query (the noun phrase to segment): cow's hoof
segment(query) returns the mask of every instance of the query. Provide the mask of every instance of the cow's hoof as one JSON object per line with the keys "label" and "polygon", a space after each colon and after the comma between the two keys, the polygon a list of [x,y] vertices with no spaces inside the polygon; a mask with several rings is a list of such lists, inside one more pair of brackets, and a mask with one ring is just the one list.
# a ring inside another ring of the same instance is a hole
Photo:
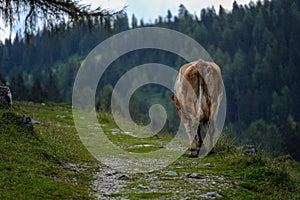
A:
{"label": "cow's hoof", "polygon": [[195,150],[191,151],[190,152],[189,156],[190,158],[194,158],[198,157],[199,153],[199,151]]}

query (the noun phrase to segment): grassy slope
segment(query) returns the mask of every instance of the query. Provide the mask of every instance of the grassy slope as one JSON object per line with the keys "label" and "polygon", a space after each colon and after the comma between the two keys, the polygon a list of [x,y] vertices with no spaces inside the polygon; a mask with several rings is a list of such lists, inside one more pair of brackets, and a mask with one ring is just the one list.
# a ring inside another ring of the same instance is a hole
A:
{"label": "grassy slope", "polygon": [[[73,126],[72,116],[70,107],[65,105],[51,105],[44,106],[40,104],[26,103],[17,103],[13,111],[1,110],[0,117],[0,199],[87,199],[92,197],[88,195],[92,190],[92,175],[96,168],[94,160],[82,145]],[[216,190],[225,199],[300,199],[300,164],[290,160],[288,156],[272,159],[263,157],[261,151],[249,157],[231,147],[224,137],[218,144],[218,153],[203,159],[191,159],[184,155],[173,164],[162,170],[146,174],[130,174],[120,181],[127,186],[119,191],[108,195],[108,198],[117,198],[126,197],[130,199],[146,198],[151,199],[180,199],[186,197],[193,199],[198,199],[200,194]],[[154,151],[153,146],[160,146],[170,139],[155,136],[148,139],[139,140],[126,135],[118,135],[110,134],[111,129],[115,127],[109,115],[105,114],[99,117],[100,123],[104,123],[108,135],[111,140],[129,151],[140,152]],[[25,114],[41,122],[40,126],[36,124],[33,132],[28,131],[18,120],[20,114]],[[152,144],[151,147],[131,148],[145,143]],[[168,175],[169,171],[176,175]],[[194,173],[194,177],[188,177]]]}
{"label": "grassy slope", "polygon": [[[85,199],[89,198],[91,175],[90,168],[79,170],[81,164],[86,163],[90,165],[94,163],[93,159],[82,146],[73,128],[68,128],[67,125],[72,125],[71,111],[68,107],[50,106],[41,106],[40,104],[22,103],[16,103],[13,111],[7,110],[0,110],[0,192],[0,199]],[[19,117],[23,114],[29,116],[41,121],[41,125],[35,125],[34,131],[28,131],[24,125],[19,122]],[[65,115],[63,119],[57,117]],[[58,126],[59,123],[67,127]]]}

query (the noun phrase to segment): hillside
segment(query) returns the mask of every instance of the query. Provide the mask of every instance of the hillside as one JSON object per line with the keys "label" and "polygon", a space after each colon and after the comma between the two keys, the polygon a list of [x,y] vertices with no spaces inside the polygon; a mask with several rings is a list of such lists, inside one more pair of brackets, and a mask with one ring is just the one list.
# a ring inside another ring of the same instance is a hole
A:
{"label": "hillside", "polygon": [[[75,134],[75,130],[67,127],[59,127],[59,123],[63,121],[56,117],[67,112],[70,112],[70,108],[65,106],[41,106],[40,104],[22,103],[16,103],[13,110],[6,110],[0,109],[0,191],[0,199],[85,199],[89,197],[91,176],[91,172],[88,172],[93,168],[82,168],[85,170],[77,170],[73,167],[84,163],[90,166],[94,161],[93,159],[80,144],[80,142]],[[27,126],[20,122],[20,118],[23,114],[41,122],[34,125],[34,131],[27,130]],[[68,124],[72,123],[72,119],[65,119],[63,124]]]}
{"label": "hillside", "polygon": [[[13,110],[0,110],[0,122],[0,199],[138,199],[203,199],[215,197],[222,199],[300,199],[300,164],[294,161],[288,156],[272,159],[265,156],[263,151],[258,149],[254,154],[247,155],[243,148],[237,148],[237,144],[224,133],[217,146],[217,153],[202,159],[194,159],[188,158],[187,153],[166,168],[149,173],[127,174],[119,172],[97,163],[85,149],[76,133],[72,118],[71,107],[65,104],[16,102]],[[153,150],[169,139],[170,135],[160,135],[146,139],[135,139],[117,130],[109,114],[100,114],[99,119],[100,123],[105,125],[105,130],[110,140],[127,150],[141,153]],[[34,131],[30,131],[19,120],[22,114],[32,117],[35,121]]]}
{"label": "hillside", "polygon": [[[213,59],[221,68],[227,96],[227,106],[226,123],[232,127],[231,134],[245,143],[252,143],[260,146],[272,156],[278,156],[284,154],[290,154],[295,160],[300,161],[300,153],[298,145],[300,141],[300,93],[299,89],[300,81],[300,38],[300,0],[266,0],[252,2],[247,5],[240,5],[235,1],[230,12],[220,6],[218,14],[214,8],[199,8],[200,15],[190,13],[184,5],[180,5],[177,13],[166,12],[166,16],[161,16],[150,25],[132,16],[133,22],[130,26],[127,14],[90,21],[83,21],[70,27],[65,24],[58,24],[53,31],[43,27],[36,35],[31,37],[29,44],[19,33],[13,41],[7,40],[0,44],[0,83],[5,82],[10,86],[15,100],[41,102],[47,100],[55,102],[71,102],[72,89],[75,77],[81,63],[92,49],[102,42],[114,35],[134,28],[155,27],[167,28],[178,31],[192,38],[204,47]],[[123,75],[134,67],[147,63],[158,63],[167,65],[177,70],[183,64],[187,62],[181,57],[168,52],[157,49],[146,49],[127,53],[114,61],[99,82],[96,98],[96,109],[109,111],[111,93],[116,83]],[[172,133],[175,127],[167,124],[174,124],[178,118],[173,103],[169,101],[170,92],[164,88],[151,85],[142,88],[136,92],[130,105],[133,117],[141,123],[147,123],[148,117],[147,109],[154,103],[159,102],[165,106],[169,117],[165,129]]]}

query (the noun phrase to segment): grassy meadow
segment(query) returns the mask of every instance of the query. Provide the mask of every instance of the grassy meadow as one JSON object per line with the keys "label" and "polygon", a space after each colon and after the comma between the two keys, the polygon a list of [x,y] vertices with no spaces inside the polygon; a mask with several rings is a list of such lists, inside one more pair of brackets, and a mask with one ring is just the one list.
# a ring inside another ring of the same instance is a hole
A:
{"label": "grassy meadow", "polygon": [[[120,172],[103,165],[94,159],[81,142],[74,126],[71,106],[64,104],[43,103],[39,104],[28,102],[16,102],[11,110],[0,108],[0,199],[205,199],[209,198],[228,199],[300,199],[300,164],[294,161],[288,155],[275,158],[266,157],[263,150],[258,148],[256,152],[250,155],[245,154],[232,139],[223,134],[216,147],[217,153],[203,158],[188,158],[188,152],[166,168],[152,172],[131,174]],[[116,127],[110,114],[102,113],[99,117],[99,122],[110,140],[128,151],[140,153],[152,151],[162,147],[172,136],[162,134],[144,139],[137,139],[123,133]],[[30,131],[19,121],[22,114],[31,117],[34,121],[34,130]]]}

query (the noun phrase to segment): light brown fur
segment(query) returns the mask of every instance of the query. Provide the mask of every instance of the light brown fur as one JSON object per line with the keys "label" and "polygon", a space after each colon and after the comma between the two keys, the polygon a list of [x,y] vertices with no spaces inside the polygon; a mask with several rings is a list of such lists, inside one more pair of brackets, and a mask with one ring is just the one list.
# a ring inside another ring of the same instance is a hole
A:
{"label": "light brown fur", "polygon": [[[210,138],[210,145],[207,150],[213,151],[213,137],[215,130],[215,125],[216,117],[223,94],[223,85],[221,73],[219,66],[211,62],[206,62],[202,60],[199,60],[194,62],[189,63],[182,66],[176,80],[174,88],[174,95],[172,95],[172,99],[177,109],[180,118],[184,125],[190,139],[190,157],[196,157],[198,156],[203,142],[200,133],[202,126],[208,123],[209,127],[208,131]],[[205,151],[204,145],[201,150]]]}

